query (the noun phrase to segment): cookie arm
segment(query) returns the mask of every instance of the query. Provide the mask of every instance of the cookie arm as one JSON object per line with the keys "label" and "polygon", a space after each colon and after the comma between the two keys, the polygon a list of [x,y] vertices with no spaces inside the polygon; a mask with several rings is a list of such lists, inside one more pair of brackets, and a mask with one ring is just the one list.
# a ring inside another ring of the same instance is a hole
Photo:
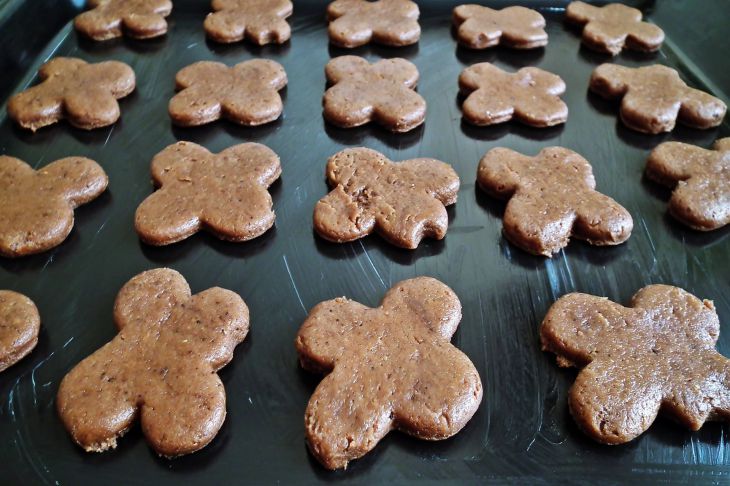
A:
{"label": "cookie arm", "polygon": [[422,158],[417,159],[411,159],[400,163],[395,167],[399,167],[403,178],[411,184],[425,184],[427,190],[443,204],[447,206],[456,202],[460,185],[460,180],[458,175],[451,165],[434,159]]}
{"label": "cookie arm", "polygon": [[600,9],[596,7],[581,1],[571,1],[566,8],[566,20],[570,22],[582,25],[587,23],[594,18],[599,15]]}
{"label": "cookie arm", "polygon": [[171,189],[163,187],[146,198],[138,207],[135,213],[135,229],[140,237],[145,243],[156,246],[161,246],[179,242],[196,233],[201,229],[201,211],[195,199],[190,199],[186,191],[178,187]]}
{"label": "cookie arm", "polygon": [[97,197],[106,190],[108,183],[108,178],[101,166],[91,159],[80,157],[68,157],[54,162],[38,170],[37,175],[43,182],[41,187],[51,196],[63,197],[74,208],[89,202]]}
{"label": "cookie arm", "polygon": [[228,148],[218,154],[217,157],[221,158],[227,163],[233,163],[237,167],[241,174],[245,174],[246,179],[267,188],[280,177],[281,171],[280,159],[276,153],[268,147],[262,144],[256,143],[243,143]]}
{"label": "cookie arm", "polygon": [[703,91],[692,88],[686,87],[683,93],[684,95],[681,101],[681,107],[678,115],[681,122],[685,125],[696,128],[704,129],[714,127],[721,124],[725,116],[727,109],[726,104],[721,100]]}
{"label": "cookie arm", "polygon": [[337,185],[328,195],[318,201],[314,209],[313,222],[315,231],[324,239],[339,243],[353,241],[369,234],[373,231],[375,224],[374,214],[370,210],[365,208],[354,198],[345,192],[341,185]]}
{"label": "cookie arm", "polygon": [[591,191],[585,193],[576,212],[577,216],[573,226],[573,233],[576,237],[585,240],[594,245],[615,245],[625,242],[629,237],[633,228],[633,220],[630,214],[626,209],[611,198],[596,191]]}
{"label": "cookie arm", "polygon": [[368,69],[370,65],[367,60],[358,56],[347,55],[337,57],[329,61],[325,67],[325,73],[328,83],[335,84],[355,75],[360,71]]}
{"label": "cookie arm", "polygon": [[678,181],[689,179],[692,174],[692,168],[696,167],[701,171],[707,162],[711,160],[713,152],[694,145],[677,142],[666,142],[657,146],[651,153],[647,160],[646,175],[653,180],[669,187],[674,187]]}

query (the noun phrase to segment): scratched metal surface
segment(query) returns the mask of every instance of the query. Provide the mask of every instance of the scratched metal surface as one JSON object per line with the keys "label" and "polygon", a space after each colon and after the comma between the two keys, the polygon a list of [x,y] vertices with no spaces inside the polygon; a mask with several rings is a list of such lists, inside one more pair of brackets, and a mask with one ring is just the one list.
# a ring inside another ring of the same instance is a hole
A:
{"label": "scratched metal surface", "polygon": [[[138,90],[122,103],[122,120],[111,128],[86,133],[62,123],[32,135],[14,128],[2,109],[0,116],[0,152],[20,157],[37,167],[66,155],[85,155],[100,161],[110,176],[109,192],[76,212],[76,226],[65,244],[48,253],[18,260],[0,260],[0,287],[24,292],[38,303],[43,321],[39,345],[29,357],[0,375],[0,452],[3,482],[146,484],[249,482],[404,481],[417,479],[510,482],[625,482],[631,480],[717,481],[729,478],[728,426],[711,423],[695,434],[661,419],[640,439],[620,447],[599,446],[580,433],[567,413],[566,394],[576,372],[557,369],[552,356],[541,353],[536,329],[553,300],[572,290],[604,295],[624,303],[643,285],[662,282],[681,286],[699,296],[714,299],[723,324],[719,349],[730,355],[730,228],[704,235],[688,230],[665,216],[669,192],[642,179],[647,153],[661,141],[678,140],[708,146],[717,137],[730,135],[728,122],[716,130],[700,131],[679,128],[670,135],[648,136],[632,133],[617,122],[616,107],[586,93],[590,71],[606,58],[580,48],[578,35],[563,26],[560,11],[546,11],[550,41],[548,48],[521,53],[498,49],[475,53],[457,49],[449,27],[451,2],[422,2],[423,38],[417,46],[395,50],[368,46],[354,52],[372,58],[401,55],[418,64],[422,77],[419,90],[429,104],[426,126],[404,135],[391,135],[372,127],[344,131],[324,125],[320,112],[325,62],[344,51],[328,47],[322,2],[297,2],[292,42],[282,47],[220,46],[206,42],[201,27],[207,2],[177,1],[168,37],[148,42],[116,41],[97,45],[79,39],[66,24],[43,51],[29,51],[33,61],[17,60],[16,90],[32,81],[39,64],[52,55],[71,55],[94,61],[117,59],[131,64],[138,76]],[[394,282],[418,275],[433,275],[452,287],[461,298],[465,315],[453,342],[473,360],[485,383],[485,401],[469,425],[452,440],[428,444],[395,432],[344,472],[328,473],[309,457],[303,439],[303,410],[319,379],[299,370],[293,345],[294,335],[311,306],[341,294],[374,306]],[[154,456],[136,427],[121,440],[117,451],[88,455],[72,443],[55,414],[54,399],[59,381],[70,368],[113,337],[112,304],[119,287],[139,271],[167,265],[184,273],[195,292],[216,285],[239,292],[251,308],[252,330],[221,375],[228,393],[228,417],[218,437],[203,451],[171,462]],[[152,191],[148,170],[152,155],[177,140],[191,140],[216,151],[245,140],[266,143],[282,157],[283,177],[272,189],[277,226],[261,238],[245,244],[224,243],[204,234],[167,248],[152,248],[140,244],[132,228],[134,208]],[[576,241],[551,260],[529,256],[508,244],[500,235],[503,206],[474,190],[477,161],[490,147],[505,146],[531,155],[549,145],[562,145],[580,152],[592,162],[600,190],[621,202],[635,217],[635,230],[627,244],[616,248],[594,248]],[[394,249],[375,236],[351,244],[333,245],[313,236],[310,213],[316,201],[328,191],[322,174],[328,155],[353,144],[370,146],[397,160],[425,155],[452,163],[463,181],[458,203],[451,208],[448,235],[442,242],[426,241],[415,252]],[[222,122],[196,129],[173,129],[165,112],[177,70],[196,60],[216,59],[230,64],[259,55],[282,62],[290,76],[283,120],[253,130]],[[509,69],[535,64],[565,78],[570,116],[566,126],[541,130],[510,124],[478,129],[461,124],[456,78],[465,65],[487,60]],[[682,54],[665,48],[656,56],[621,55],[616,62],[633,66],[655,61],[674,66],[693,79],[703,78],[681,63]],[[74,9],[46,1],[49,16]],[[672,38],[678,47],[690,39]]]}

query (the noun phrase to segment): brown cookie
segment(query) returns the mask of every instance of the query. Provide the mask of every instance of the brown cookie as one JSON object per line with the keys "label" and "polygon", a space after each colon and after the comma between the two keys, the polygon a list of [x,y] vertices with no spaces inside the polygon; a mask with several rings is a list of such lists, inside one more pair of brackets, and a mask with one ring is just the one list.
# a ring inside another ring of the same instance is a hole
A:
{"label": "brown cookie", "polygon": [[716,140],[713,150],[707,150],[693,145],[676,142],[662,143],[653,150],[647,162],[646,175],[651,179],[670,188],[675,188],[669,203],[669,211],[672,216],[692,228],[703,231],[718,229],[730,223],[730,137]]}
{"label": "brown cookie", "polygon": [[650,285],[638,291],[632,299],[631,307],[626,308],[607,299],[579,293],[568,294],[555,302],[546,315],[540,330],[543,350],[556,353],[558,365],[582,368],[570,390],[568,400],[571,413],[580,427],[595,440],[608,444],[621,444],[636,438],[650,427],[659,413],[669,416],[692,430],[698,430],[707,420],[726,420],[730,414],[730,361],[718,353],[715,348],[720,328],[718,317],[711,301],[699,299],[681,288],[664,285]]}
{"label": "brown cookie", "polygon": [[74,209],[93,200],[106,190],[108,183],[107,175],[97,163],[89,159],[80,157],[70,157],[58,160],[36,171],[23,161],[12,157],[0,156],[0,255],[7,257],[18,257],[43,252],[60,245],[72,230],[74,222]]}
{"label": "brown cookie", "polygon": [[656,25],[642,21],[642,14],[640,10],[616,3],[607,4],[601,7],[593,6],[580,1],[573,1],[566,7],[566,21],[584,27],[582,37],[583,42],[587,47],[600,52],[617,55],[625,48],[638,51],[651,52],[658,50],[664,40],[664,32]]}
{"label": "brown cookie", "polygon": [[37,307],[29,298],[19,293],[7,290],[0,290],[0,372],[15,364],[30,353],[37,345],[40,326],[40,317]]}
{"label": "brown cookie", "polygon": [[321,303],[312,310],[300,329],[296,339],[296,346],[302,367],[313,372],[328,374],[317,387],[308,404],[305,414],[305,423],[307,443],[312,454],[328,469],[345,468],[349,461],[366,455],[391,430],[396,429],[421,439],[430,440],[446,439],[458,433],[477,411],[482,398],[482,385],[478,372],[468,357],[450,343],[461,318],[461,307],[458,297],[450,288],[433,278],[421,277],[402,281],[388,291],[380,307],[373,309],[343,297]]}
{"label": "brown cookie", "polygon": [[291,38],[291,29],[286,19],[293,13],[293,6],[290,0],[212,0],[213,13],[208,14],[203,25],[208,37],[217,42],[224,43],[233,43],[246,39],[258,45],[263,45],[272,43],[283,44]]}
{"label": "brown cookie", "polygon": [[249,240],[259,236],[273,226],[275,218],[271,197],[266,189],[282,174],[278,156],[266,146],[255,143],[246,143],[233,146],[216,155],[201,146],[190,142],[177,142],[156,155],[151,164],[152,180],[157,190],[140,204],[135,214],[135,227],[143,242],[157,246],[166,245],[180,241],[203,229],[224,240],[239,242]]}
{"label": "brown cookie", "polygon": [[391,46],[405,46],[417,43],[420,37],[420,27],[418,23],[419,11],[418,5],[414,2],[409,0],[379,0],[375,1],[361,0],[336,0],[328,5],[329,34],[330,42],[339,47],[351,48],[361,46],[373,42],[379,44]]}
{"label": "brown cookie", "polygon": [[171,0],[87,0],[87,6],[92,9],[77,16],[74,23],[76,30],[82,34],[96,41],[101,41],[119,37],[123,35],[137,39],[147,39],[156,37],[166,34],[168,27],[165,19],[171,12],[173,6]]}
{"label": "brown cookie", "polygon": [[548,36],[544,29],[546,22],[543,16],[535,10],[519,6],[514,6],[496,10],[475,4],[459,5],[453,11],[453,21],[457,29],[457,36],[460,44],[473,49],[483,49],[500,44],[509,47],[519,49],[530,49],[548,45]]}
{"label": "brown cookie", "polygon": [[462,107],[464,119],[470,123],[479,126],[485,126],[508,121],[514,118],[525,124],[536,127],[548,127],[566,122],[568,115],[568,107],[560,98],[566,88],[564,81],[558,76],[535,67],[525,67],[514,73],[508,73],[487,62],[473,65],[463,70],[459,78],[459,86],[462,95],[466,96]]}
{"label": "brown cookie", "polygon": [[169,112],[174,124],[181,126],[196,126],[206,124],[222,118],[246,126],[255,126],[271,122],[279,118],[283,110],[283,104],[278,91],[287,86],[287,75],[282,66],[273,60],[255,59],[239,63],[231,68],[219,62],[203,61],[194,63],[180,70],[176,76],[176,88],[179,92],[169,102]]}
{"label": "brown cookie", "polygon": [[107,126],[116,122],[120,116],[120,109],[117,100],[130,94],[135,88],[135,73],[127,64],[115,61],[108,61],[92,64],[76,58],[57,57],[45,63],[38,72],[41,83],[11,97],[8,103],[8,113],[21,127],[35,131],[39,128],[56,123],[62,119],[67,119],[73,126],[88,130]]}
{"label": "brown cookie", "polygon": [[151,447],[162,456],[173,457],[194,452],[206,446],[216,435],[226,416],[226,398],[224,386],[216,372],[230,362],[235,347],[245,338],[249,328],[248,309],[242,299],[234,292],[215,287],[193,295],[184,277],[174,270],[161,268],[144,272],[131,279],[119,292],[114,307],[114,319],[119,332],[115,338],[78,364],[62,379],[57,398],[57,407],[60,418],[76,443],[89,452],[99,452],[116,447],[117,441],[139,417],[142,431]]}
{"label": "brown cookie", "polygon": [[332,86],[326,91],[323,101],[325,119],[336,126],[347,128],[359,126],[374,121],[389,130],[400,133],[409,131],[423,123],[426,115],[426,102],[415,90],[419,77],[419,72],[415,65],[404,59],[398,58],[381,60],[371,64],[365,59],[355,56],[343,56],[332,59],[326,66],[325,73],[328,81]]}
{"label": "brown cookie", "polygon": [[458,175],[450,165],[434,159],[422,158],[393,163],[381,153],[365,148],[350,148],[337,153],[329,159],[326,171],[328,183],[334,189],[315,205],[313,221],[316,232],[325,239],[339,243],[353,241],[376,231],[394,245],[414,250],[424,236],[443,240],[448,226],[448,217],[445,206],[456,203],[460,183]]}
{"label": "brown cookie", "polygon": [[595,69],[590,80],[589,89],[607,99],[621,99],[620,117],[624,124],[630,128],[644,133],[655,134],[672,131],[677,121],[689,127],[704,129],[718,126],[724,118],[727,107],[721,100],[707,93],[687,86],[681,79],[676,70],[662,65],[655,65],[637,68],[630,68],[613,64],[603,64]]}
{"label": "brown cookie", "polygon": [[478,167],[477,182],[481,189],[496,198],[509,200],[504,215],[503,230],[505,237],[512,243],[530,253],[550,257],[566,246],[571,237],[582,239],[593,245],[615,245],[625,242],[629,237],[633,228],[633,220],[628,211],[611,198],[595,190],[596,185],[591,165],[577,153],[563,147],[547,147],[533,158],[505,148],[496,148],[489,151],[481,160]]}

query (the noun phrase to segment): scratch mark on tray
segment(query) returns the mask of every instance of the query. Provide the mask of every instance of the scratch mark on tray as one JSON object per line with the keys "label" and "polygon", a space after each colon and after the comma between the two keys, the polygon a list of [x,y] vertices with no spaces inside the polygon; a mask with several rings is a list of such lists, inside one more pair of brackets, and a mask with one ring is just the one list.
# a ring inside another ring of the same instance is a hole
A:
{"label": "scratch mark on tray", "polygon": [[112,125],[111,128],[103,145],[102,148],[106,147],[109,142],[111,136],[114,130],[115,126],[116,125]]}
{"label": "scratch mark on tray", "polygon": [[296,284],[291,271],[287,260],[286,255],[283,255],[283,261],[291,283],[294,291],[299,302],[305,314],[307,313],[307,310],[300,295],[299,291]]}
{"label": "scratch mark on tray", "polygon": [[363,250],[364,254],[366,257],[369,263],[379,280],[383,288],[386,289],[388,288],[385,283],[384,280],[378,271],[376,267],[367,250],[362,242],[362,240],[358,240],[359,243]]}
{"label": "scratch mark on tray", "polygon": [[193,42],[195,43],[192,43],[187,46],[186,45],[186,49],[190,49],[198,45],[198,42]]}
{"label": "scratch mark on tray", "polygon": [[37,407],[37,392],[36,394],[37,387],[36,383],[35,376],[36,371],[48,361],[56,353],[53,350],[45,359],[41,360],[38,364],[34,366],[31,372],[31,382],[33,397],[33,401],[34,407]]}
{"label": "scratch mark on tray", "polygon": [[55,254],[52,253],[47,260],[44,265],[41,269],[41,273],[47,268],[49,264],[53,261]]}

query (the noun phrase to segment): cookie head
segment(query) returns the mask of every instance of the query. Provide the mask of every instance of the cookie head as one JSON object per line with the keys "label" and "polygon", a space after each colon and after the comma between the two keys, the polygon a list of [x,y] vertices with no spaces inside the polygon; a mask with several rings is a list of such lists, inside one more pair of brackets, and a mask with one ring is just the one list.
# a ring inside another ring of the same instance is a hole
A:
{"label": "cookie head", "polygon": [[434,159],[420,158],[394,163],[378,152],[365,148],[354,148],[341,151],[329,159],[327,166],[327,180],[333,190],[318,202],[314,211],[314,228],[319,235],[327,240],[339,243],[353,241],[376,231],[394,245],[415,250],[423,237],[444,238],[448,225],[448,215],[445,207],[456,202],[460,182],[458,176],[450,165]]}
{"label": "cookie head", "polygon": [[119,37],[123,35],[136,39],[147,39],[156,37],[166,34],[168,26],[165,18],[172,12],[172,0],[88,0],[87,4],[91,9],[77,16],[74,22],[75,29],[83,35],[97,41],[101,41]]}
{"label": "cookie head", "polygon": [[224,240],[239,242],[249,240],[259,236],[273,226],[275,218],[271,197],[266,189],[282,174],[278,156],[266,146],[255,143],[246,143],[233,146],[218,154],[212,154],[202,146],[189,142],[179,142],[168,147],[154,157],[152,164],[152,178],[157,190],[140,204],[135,214],[135,227],[143,242],[157,246],[170,244],[182,240],[203,229]]}
{"label": "cookie head", "polygon": [[214,41],[222,43],[232,43],[246,39],[258,45],[263,45],[272,43],[283,44],[291,38],[291,29],[286,19],[292,14],[293,6],[290,0],[213,0],[212,5],[214,12],[209,14],[205,19],[204,26],[207,36]]}
{"label": "cookie head", "polygon": [[391,46],[405,46],[417,43],[420,37],[420,27],[418,23],[419,9],[416,3],[410,0],[337,0],[329,4],[327,11],[328,18],[330,22],[328,30],[331,43],[339,47],[352,48],[367,44],[371,42]]}
{"label": "cookie head", "polygon": [[287,85],[286,73],[281,65],[273,61],[261,59],[254,59],[229,67],[219,62],[203,61],[192,64],[179,71],[176,76],[176,87],[179,92],[169,102],[169,112],[174,124],[181,126],[198,126],[212,122],[222,118],[246,126],[256,126],[271,122],[279,118],[283,110],[283,103],[278,92]]}
{"label": "cookie head", "polygon": [[676,142],[665,142],[656,147],[649,156],[646,168],[646,175],[651,179],[661,184],[674,189],[669,204],[669,213],[681,222],[694,229],[704,231],[718,229],[730,223],[730,137],[716,140],[713,151],[688,144]]}
{"label": "cookie head", "polygon": [[40,326],[40,315],[34,303],[27,297],[19,293],[7,290],[0,290],[0,372],[15,364],[31,352],[37,344]]}
{"label": "cookie head", "polygon": [[508,47],[518,49],[531,49],[547,45],[548,36],[544,29],[546,23],[544,17],[534,10],[519,6],[513,6],[498,10],[478,5],[469,4],[456,7],[453,12],[453,22],[457,29],[457,35],[459,43],[466,47],[474,49],[485,49],[499,44]]}
{"label": "cookie head", "polygon": [[329,123],[344,128],[351,128],[374,122],[391,131],[400,133],[409,131],[423,124],[426,114],[426,102],[415,90],[419,77],[419,72],[415,65],[404,59],[398,58],[382,60],[370,64],[365,59],[355,56],[343,56],[330,60],[325,69],[326,77],[331,86],[325,93],[323,101],[323,115]]}
{"label": "cookie head", "polygon": [[73,368],[62,380],[57,397],[57,408],[60,417],[75,442],[88,451],[100,452],[116,446],[117,440],[139,418],[143,433],[151,447],[162,456],[173,457],[194,452],[204,447],[215,437],[225,418],[225,389],[216,372],[231,360],[235,346],[244,339],[248,331],[248,310],[242,298],[230,291],[214,287],[192,296],[186,280],[178,273],[169,269],[155,269],[140,274],[129,281],[119,293],[114,308],[114,318],[119,332],[115,338]]}
{"label": "cookie head", "polygon": [[602,298],[576,293],[566,295],[553,304],[542,323],[540,331],[543,349],[556,354],[560,365],[581,367],[568,399],[571,413],[579,425],[589,436],[602,443],[617,444],[628,442],[648,429],[659,413],[664,413],[693,430],[698,430],[706,420],[726,420],[730,406],[730,362],[714,349],[719,333],[719,320],[711,301],[703,301],[680,288],[664,285],[651,285],[638,291],[628,308]]}
{"label": "cookie head", "polygon": [[480,161],[477,176],[477,182],[481,189],[493,197],[508,200],[504,215],[504,235],[513,244],[533,254],[550,257],[568,244],[570,237],[579,238],[593,245],[617,245],[627,240],[633,228],[633,221],[629,213],[613,199],[595,190],[595,181],[590,164],[576,152],[560,147],[550,147],[542,150],[536,157],[526,156],[505,148],[496,148],[489,151]]}
{"label": "cookie head", "polygon": [[548,127],[564,123],[568,116],[568,106],[559,98],[565,91],[565,84],[559,76],[534,67],[523,68],[515,73],[508,73],[489,63],[479,63],[464,69],[459,78],[460,93],[466,97],[462,106],[464,119],[473,125],[484,126],[500,123],[515,119],[525,124],[536,127]]}
{"label": "cookie head", "polygon": [[624,124],[634,130],[650,134],[656,134],[673,130],[677,122],[693,128],[706,129],[720,125],[726,113],[727,107],[723,101],[707,93],[687,86],[674,69],[660,65],[630,68],[613,64],[604,64],[594,69],[589,86],[590,90],[605,98],[621,100],[620,117]]}
{"label": "cookie head", "polygon": [[115,61],[107,61],[94,64],[90,64],[80,59],[58,57],[47,62],[38,70],[41,83],[11,97],[8,103],[8,114],[19,125],[34,132],[38,129],[65,119],[74,126],[88,130],[107,126],[116,122],[120,116],[120,109],[117,100],[130,94],[135,89],[135,74],[128,65]]}
{"label": "cookie head", "polygon": [[614,55],[619,54],[624,48],[637,51],[652,52],[659,49],[664,40],[664,32],[656,25],[642,21],[642,14],[640,10],[616,3],[610,3],[601,7],[593,6],[581,1],[573,1],[566,7],[566,21],[584,27],[582,36],[583,42],[586,46],[596,51]]}
{"label": "cookie head", "polygon": [[80,157],[70,157],[56,161],[36,171],[23,161],[12,157],[0,156],[0,255],[7,257],[18,257],[43,252],[55,247],[62,243],[71,231],[74,221],[74,209],[98,197],[107,188],[108,178],[102,168],[94,161]]}
{"label": "cookie head", "polygon": [[448,438],[460,431],[475,413],[482,399],[482,384],[478,373],[468,357],[450,343],[461,317],[461,306],[457,297],[447,286],[432,278],[420,277],[401,282],[388,291],[380,307],[372,309],[343,297],[321,303],[312,310],[297,334],[296,345],[302,367],[306,369],[327,374],[312,395],[305,413],[305,423],[307,443],[312,454],[328,469],[345,468],[350,460],[361,457],[374,448],[389,431],[396,429],[421,439],[436,440]]}

